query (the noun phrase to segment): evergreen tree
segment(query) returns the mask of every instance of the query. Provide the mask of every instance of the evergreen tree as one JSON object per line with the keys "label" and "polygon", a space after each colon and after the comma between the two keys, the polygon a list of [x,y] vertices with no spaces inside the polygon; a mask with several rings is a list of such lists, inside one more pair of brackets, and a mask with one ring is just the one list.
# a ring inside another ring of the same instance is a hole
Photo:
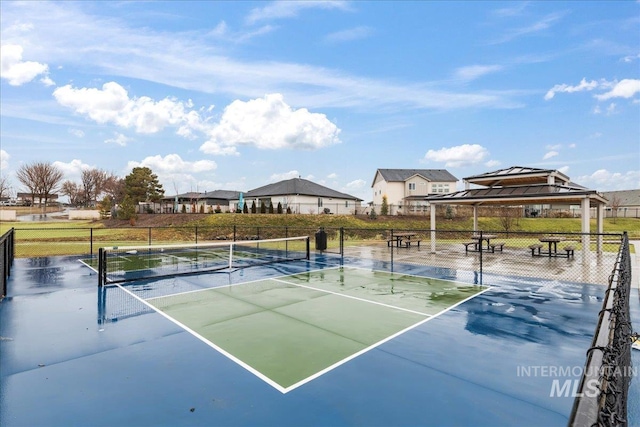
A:
{"label": "evergreen tree", "polygon": [[134,204],[136,205],[140,202],[157,202],[161,200],[164,195],[164,190],[158,180],[157,175],[153,174],[152,170],[147,167],[135,167],[130,174],[125,177],[125,194],[129,196]]}
{"label": "evergreen tree", "polygon": [[266,207],[266,203],[263,201],[262,203],[261,201],[260,212],[261,214],[265,214],[267,211]]}
{"label": "evergreen tree", "polygon": [[117,215],[118,219],[121,219],[133,221],[138,217],[135,211],[135,205],[132,198],[127,195],[122,202],[118,211]]}
{"label": "evergreen tree", "polygon": [[256,211],[256,206],[255,201],[256,200],[252,201],[251,212],[253,214],[254,214],[258,211]]}
{"label": "evergreen tree", "polygon": [[373,220],[377,219],[377,215],[374,207],[373,206],[370,212],[369,217],[369,218]]}
{"label": "evergreen tree", "polygon": [[383,195],[382,199],[382,203],[380,213],[380,215],[385,216],[387,216],[389,213],[389,209],[387,196],[385,195]]}
{"label": "evergreen tree", "polygon": [[243,206],[243,210],[241,211],[245,214],[248,214],[249,210],[248,212],[248,206],[246,202],[245,202]]}
{"label": "evergreen tree", "polygon": [[278,214],[282,214],[283,212],[283,208],[281,202],[279,202],[277,208],[277,212]]}
{"label": "evergreen tree", "polygon": [[110,197],[109,196],[105,196],[104,198],[99,204],[100,215],[102,219],[108,218],[110,214],[112,207],[112,202]]}

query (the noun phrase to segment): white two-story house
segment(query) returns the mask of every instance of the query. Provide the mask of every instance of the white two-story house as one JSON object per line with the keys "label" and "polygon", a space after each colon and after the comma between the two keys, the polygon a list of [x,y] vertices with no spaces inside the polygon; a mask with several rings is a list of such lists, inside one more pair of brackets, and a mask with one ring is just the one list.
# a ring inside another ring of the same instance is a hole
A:
{"label": "white two-story house", "polygon": [[447,171],[442,169],[377,169],[372,185],[373,195],[373,206],[379,214],[382,203],[385,195],[389,206],[389,214],[405,213],[406,214],[423,212],[429,204],[423,199],[430,195],[451,193],[456,191],[457,178]]}

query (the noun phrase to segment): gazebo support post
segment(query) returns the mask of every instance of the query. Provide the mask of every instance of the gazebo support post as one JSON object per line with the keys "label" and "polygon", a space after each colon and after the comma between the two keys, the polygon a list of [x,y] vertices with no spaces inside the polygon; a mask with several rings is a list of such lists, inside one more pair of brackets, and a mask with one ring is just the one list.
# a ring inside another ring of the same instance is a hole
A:
{"label": "gazebo support post", "polygon": [[590,205],[588,197],[584,197],[581,201],[582,214],[581,215],[581,221],[582,241],[583,253],[585,256],[589,254],[590,250]]}
{"label": "gazebo support post", "polygon": [[475,203],[473,206],[473,231],[476,232],[478,231],[478,207]]}
{"label": "gazebo support post", "polygon": [[598,235],[597,238],[597,254],[601,254],[603,250],[603,237],[602,235],[604,231],[604,204],[598,202],[597,209],[597,231]]}

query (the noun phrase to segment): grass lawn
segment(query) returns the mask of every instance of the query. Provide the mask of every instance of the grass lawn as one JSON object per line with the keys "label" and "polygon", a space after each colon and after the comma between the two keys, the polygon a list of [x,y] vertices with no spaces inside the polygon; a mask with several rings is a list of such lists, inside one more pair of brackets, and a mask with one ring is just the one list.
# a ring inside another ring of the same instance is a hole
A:
{"label": "grass lawn", "polygon": [[[229,236],[236,226],[238,239],[248,234],[255,234],[256,226],[261,228],[260,238],[269,238],[269,227],[289,227],[291,234],[311,234],[321,227],[327,228],[329,240],[336,240],[338,233],[331,231],[343,227],[348,230],[346,244],[364,240],[383,240],[386,230],[428,230],[430,226],[429,217],[413,216],[399,216],[379,217],[373,220],[363,216],[250,214],[213,214],[205,215],[183,214],[163,215],[139,215],[136,226],[131,226],[125,221],[110,220],[96,221],[0,222],[0,234],[12,228],[16,228],[16,257],[57,255],[87,254],[101,246],[130,245],[145,244],[150,241],[154,243],[169,243],[196,242],[195,227],[199,228],[198,241],[213,240],[219,235]],[[581,223],[580,218],[518,218],[510,231],[540,233],[581,233]],[[627,231],[630,239],[640,239],[640,218],[606,218],[604,222],[604,233],[619,233]],[[438,231],[471,231],[473,227],[473,218],[457,218],[450,220],[439,218],[437,224]],[[482,217],[478,221],[478,228],[486,232],[499,232],[504,230],[499,218]],[[524,247],[528,245],[526,239],[509,239],[507,246]],[[591,219],[591,231],[596,229],[596,221]]]}

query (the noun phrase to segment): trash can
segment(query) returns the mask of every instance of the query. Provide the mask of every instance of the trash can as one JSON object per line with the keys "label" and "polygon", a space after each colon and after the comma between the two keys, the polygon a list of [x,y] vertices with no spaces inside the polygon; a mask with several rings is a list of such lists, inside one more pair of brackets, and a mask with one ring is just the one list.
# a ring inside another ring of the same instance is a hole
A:
{"label": "trash can", "polygon": [[315,234],[315,246],[316,250],[318,250],[323,251],[327,249],[327,235],[323,228],[320,228]]}

